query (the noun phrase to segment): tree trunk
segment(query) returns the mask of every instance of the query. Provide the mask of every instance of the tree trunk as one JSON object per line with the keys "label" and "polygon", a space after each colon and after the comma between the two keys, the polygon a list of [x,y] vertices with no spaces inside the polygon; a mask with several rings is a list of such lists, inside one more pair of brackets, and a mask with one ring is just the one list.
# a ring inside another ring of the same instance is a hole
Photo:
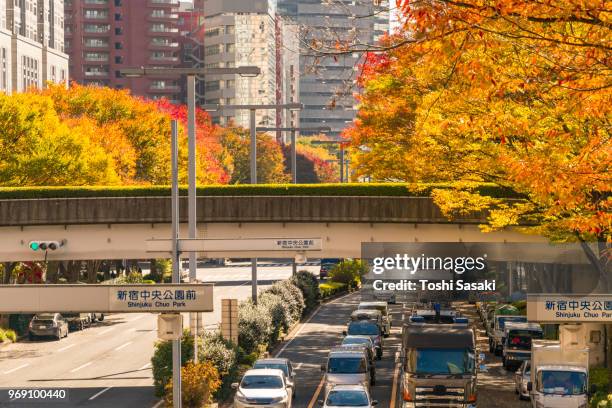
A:
{"label": "tree trunk", "polygon": [[12,277],[12,273],[17,264],[16,262],[5,262],[3,263],[4,267],[4,271],[2,284],[10,284],[12,280],[11,277]]}
{"label": "tree trunk", "polygon": [[100,266],[101,261],[97,260],[88,260],[87,263],[87,279],[88,283],[93,284],[97,283],[97,273]]}
{"label": "tree trunk", "polygon": [[58,261],[49,261],[47,264],[46,273],[46,277],[45,281],[48,283],[55,284],[58,282],[59,264],[60,265]]}

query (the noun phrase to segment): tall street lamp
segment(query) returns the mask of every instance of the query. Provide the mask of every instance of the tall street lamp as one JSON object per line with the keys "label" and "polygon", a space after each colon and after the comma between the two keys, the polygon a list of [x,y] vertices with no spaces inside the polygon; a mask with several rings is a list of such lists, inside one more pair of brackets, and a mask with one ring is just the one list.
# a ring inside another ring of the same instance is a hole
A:
{"label": "tall street lamp", "polygon": [[[288,103],[286,104],[245,104],[223,105],[218,105],[214,106],[210,105],[206,105],[208,110],[221,110],[225,109],[230,110],[249,110],[250,116],[250,178],[251,184],[257,184],[257,165],[256,161],[257,157],[256,134],[256,110],[274,110],[278,109],[299,110],[303,108],[302,103]],[[258,297],[257,290],[257,258],[251,258],[252,280],[252,299],[254,304],[257,304]]]}
{"label": "tall street lamp", "polygon": [[[260,67],[252,66],[243,66],[234,68],[181,68],[149,67],[127,68],[120,70],[120,74],[129,78],[159,76],[186,76],[187,80],[188,130],[188,222],[189,238],[193,239],[197,238],[196,203],[196,137],[195,98],[195,82],[196,76],[219,75],[227,75],[236,74],[246,77],[255,77],[261,73]],[[195,282],[197,273],[196,252],[189,252],[189,274],[190,282]],[[194,361],[198,361],[197,345],[197,341],[194,341]],[[196,313],[194,326],[195,330],[194,336],[197,336],[198,329],[197,324],[197,315]]]}

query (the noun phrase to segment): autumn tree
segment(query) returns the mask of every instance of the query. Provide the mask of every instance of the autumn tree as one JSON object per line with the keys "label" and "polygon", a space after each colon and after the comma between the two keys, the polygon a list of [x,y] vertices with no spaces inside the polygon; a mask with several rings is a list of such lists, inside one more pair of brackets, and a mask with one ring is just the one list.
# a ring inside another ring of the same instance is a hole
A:
{"label": "autumn tree", "polygon": [[[250,183],[250,135],[248,129],[237,127],[219,129],[218,135],[220,143],[227,152],[228,157],[231,158],[230,171],[231,176],[230,181],[231,184],[246,184]],[[283,153],[279,144],[270,136],[264,133],[257,133],[257,177],[258,183],[283,183],[289,181],[289,177],[284,171]]]}
{"label": "autumn tree", "polygon": [[[364,90],[360,97],[361,107],[356,126],[347,132],[355,147],[357,176],[369,175],[373,180],[453,181],[462,193],[438,191],[435,199],[449,215],[478,208],[490,208],[490,227],[499,228],[527,221],[538,224],[537,231],[552,238],[609,241],[611,237],[610,114],[612,78],[609,74],[611,59],[609,5],[599,1],[568,1],[534,2],[518,0],[505,2],[470,0],[462,2],[439,0],[400,3],[402,28],[398,34],[384,40],[385,52],[369,55],[360,80]],[[485,181],[508,187],[526,196],[523,202],[513,206],[471,192],[469,183]]]}
{"label": "autumn tree", "polygon": [[[314,146],[307,142],[299,140],[296,146],[297,183],[331,183],[339,181],[339,167],[336,162],[337,158],[326,149],[320,146]],[[284,145],[283,151],[285,162],[285,172],[291,175],[291,145]]]}

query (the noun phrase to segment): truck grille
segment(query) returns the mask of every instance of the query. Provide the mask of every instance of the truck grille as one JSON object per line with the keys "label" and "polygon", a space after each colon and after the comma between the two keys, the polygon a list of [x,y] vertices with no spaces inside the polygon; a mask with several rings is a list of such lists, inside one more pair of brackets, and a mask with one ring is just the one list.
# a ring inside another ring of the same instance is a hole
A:
{"label": "truck grille", "polygon": [[437,386],[421,387],[416,387],[415,405],[420,408],[423,407],[463,407],[465,397],[464,392],[464,388],[454,387],[447,387],[443,385],[435,385]]}

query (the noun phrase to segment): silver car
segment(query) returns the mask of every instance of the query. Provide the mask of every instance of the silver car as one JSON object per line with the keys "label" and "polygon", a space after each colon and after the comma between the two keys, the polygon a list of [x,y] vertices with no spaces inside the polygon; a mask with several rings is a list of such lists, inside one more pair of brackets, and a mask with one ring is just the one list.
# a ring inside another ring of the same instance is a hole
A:
{"label": "silver car", "polygon": [[518,370],[516,371],[514,376],[515,384],[515,393],[519,395],[519,399],[530,399],[529,392],[527,386],[530,380],[530,360],[524,360]]}
{"label": "silver car", "polygon": [[349,407],[370,408],[377,405],[379,401],[372,400],[368,390],[362,385],[335,385],[327,393],[325,400],[320,400],[317,402],[325,408],[340,407],[345,408]]}
{"label": "silver car", "polygon": [[287,383],[293,390],[292,397],[294,399],[296,395],[295,390],[295,373],[293,369],[292,364],[290,360],[286,358],[266,358],[264,359],[260,359],[255,362],[253,368],[258,369],[268,368],[273,369],[278,369],[282,370],[285,376]]}
{"label": "silver car", "polygon": [[39,337],[54,337],[59,340],[64,337],[67,337],[69,331],[67,322],[60,313],[42,313],[34,316],[30,322],[29,327],[28,336],[31,341]]}
{"label": "silver car", "polygon": [[386,338],[391,334],[392,321],[392,317],[389,312],[389,308],[387,302],[360,302],[358,306],[358,310],[378,310],[382,313],[383,332]]}
{"label": "silver car", "polygon": [[357,345],[366,347],[368,351],[368,355],[372,364],[376,355],[376,350],[374,344],[369,336],[363,335],[348,335],[342,340],[341,346],[350,346]]}
{"label": "silver car", "polygon": [[237,390],[234,399],[233,408],[247,408],[255,406],[259,408],[291,408],[293,388],[287,382],[283,371],[278,369],[251,369],[245,373],[240,383],[233,383],[232,388]]}
{"label": "silver car", "polygon": [[328,390],[332,387],[339,384],[354,385],[362,385],[369,388],[371,385],[375,385],[375,372],[370,362],[365,348],[358,349],[351,347],[337,347],[331,349],[328,355],[327,363],[321,365],[321,371],[325,373],[324,378],[325,389]]}

